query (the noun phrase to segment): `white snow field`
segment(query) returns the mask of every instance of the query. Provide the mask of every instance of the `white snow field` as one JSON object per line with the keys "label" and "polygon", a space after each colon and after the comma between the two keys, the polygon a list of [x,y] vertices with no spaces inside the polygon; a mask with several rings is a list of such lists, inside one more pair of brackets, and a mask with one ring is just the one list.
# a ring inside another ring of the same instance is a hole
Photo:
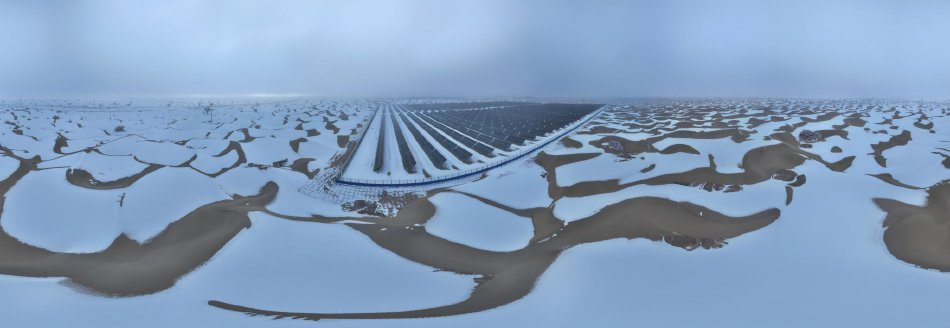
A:
{"label": "white snow field", "polygon": [[[498,326],[576,327],[580,326],[773,327],[939,327],[950,320],[943,301],[950,292],[950,221],[950,102],[892,100],[786,100],[782,99],[594,100],[575,103],[606,103],[602,109],[506,152],[492,149],[492,158],[462,144],[473,160],[467,164],[432,136],[449,132],[435,127],[438,110],[505,109],[518,103],[502,99],[332,99],[297,97],[238,97],[230,98],[130,98],[2,100],[0,108],[0,272],[0,317],[11,327],[191,326],[272,327],[475,327]],[[474,177],[413,189],[370,187],[342,202],[337,181],[432,181],[472,170],[480,172]],[[409,130],[411,124],[446,161],[439,169]],[[397,125],[416,161],[414,174],[405,169],[396,133]],[[375,168],[377,145],[383,145],[379,171]],[[494,167],[521,152],[527,155]]]}

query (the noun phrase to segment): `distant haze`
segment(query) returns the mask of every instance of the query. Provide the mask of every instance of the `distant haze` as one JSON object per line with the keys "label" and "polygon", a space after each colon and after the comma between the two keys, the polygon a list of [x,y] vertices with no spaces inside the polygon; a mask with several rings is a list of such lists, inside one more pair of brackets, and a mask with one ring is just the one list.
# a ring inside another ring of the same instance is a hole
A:
{"label": "distant haze", "polygon": [[71,94],[148,95],[280,93],[359,96],[657,96],[950,97],[950,1],[898,0],[809,0],[787,1],[725,0],[589,1],[437,1],[193,1],[0,1],[0,95]]}

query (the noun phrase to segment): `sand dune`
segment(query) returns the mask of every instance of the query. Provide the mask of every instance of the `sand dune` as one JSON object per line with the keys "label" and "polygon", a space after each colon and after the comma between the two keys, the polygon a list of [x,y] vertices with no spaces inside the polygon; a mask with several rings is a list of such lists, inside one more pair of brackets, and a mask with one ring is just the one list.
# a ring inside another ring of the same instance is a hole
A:
{"label": "sand dune", "polygon": [[[63,170],[62,182],[90,193],[115,193],[122,196],[104,205],[122,221],[125,194],[141,186],[164,193],[196,187],[195,181],[155,181],[166,172],[197,172],[223,196],[184,206],[159,234],[140,242],[124,234],[105,242],[109,247],[91,252],[61,252],[29,243],[33,238],[20,232],[42,233],[43,229],[0,231],[0,274],[27,277],[58,277],[74,289],[94,295],[129,297],[166,292],[190,273],[199,270],[246,229],[254,229],[247,213],[260,212],[275,220],[344,225],[398,257],[436,270],[471,276],[476,287],[458,303],[402,311],[300,312],[305,306],[284,309],[246,299],[223,299],[206,294],[210,306],[252,315],[313,320],[441,317],[485,311],[526,298],[566,249],[616,239],[642,239],[688,251],[733,247],[727,241],[744,235],[781,234],[780,220],[800,220],[802,215],[822,215],[821,209],[813,208],[816,181],[857,181],[877,187],[876,196],[899,192],[927,200],[923,205],[908,203],[910,198],[867,197],[866,201],[840,204],[851,209],[881,208],[883,224],[883,244],[894,257],[922,268],[950,271],[950,251],[945,219],[950,217],[949,148],[946,144],[948,107],[940,104],[911,102],[752,100],[660,100],[613,104],[575,132],[529,156],[470,178],[414,190],[389,190],[385,193],[340,188],[331,181],[350,157],[377,103],[322,102],[303,99],[251,107],[236,103],[216,112],[214,121],[181,104],[172,110],[117,111],[104,120],[95,112],[49,102],[0,112],[11,124],[1,127],[0,152],[13,165],[0,184],[0,222],[23,205],[7,202],[11,190],[28,175],[51,169]],[[505,235],[517,249],[494,250],[478,248],[479,238],[446,239],[426,230],[428,222],[439,213],[452,213],[435,230],[457,234],[466,226],[491,221],[495,229],[516,229],[504,222],[530,223],[530,233]],[[161,211],[164,204],[152,204],[138,194],[136,211]],[[597,198],[592,209],[564,209]],[[846,182],[828,194],[854,192]],[[36,201],[55,202],[57,190],[49,190],[49,198]],[[869,252],[875,250],[874,240],[867,240]],[[30,222],[29,217],[17,217],[17,223]],[[94,153],[90,161],[75,160]],[[763,194],[776,199],[763,203]]]}

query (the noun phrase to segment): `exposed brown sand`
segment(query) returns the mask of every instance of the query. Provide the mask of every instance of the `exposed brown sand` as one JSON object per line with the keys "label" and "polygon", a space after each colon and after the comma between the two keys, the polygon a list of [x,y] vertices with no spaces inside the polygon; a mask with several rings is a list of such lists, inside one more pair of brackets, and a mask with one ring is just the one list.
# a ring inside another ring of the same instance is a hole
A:
{"label": "exposed brown sand", "polygon": [[[69,279],[67,284],[90,292],[110,296],[131,296],[148,294],[171,288],[179,278],[206,262],[228,242],[243,229],[250,227],[250,220],[246,214],[252,211],[260,211],[285,219],[330,223],[346,219],[376,222],[371,218],[347,218],[299,217],[283,215],[269,211],[264,206],[273,200],[278,191],[277,184],[270,182],[263,187],[258,195],[244,197],[236,196],[231,200],[215,202],[200,207],[172,223],[161,233],[142,245],[121,235],[106,249],[98,253],[84,254],[58,253],[25,244],[0,229],[0,274],[36,277],[63,277]],[[2,210],[6,192],[30,171],[35,170],[38,159],[21,159],[17,170],[6,179],[0,182],[0,212]],[[413,214],[411,209],[406,213]]]}
{"label": "exposed brown sand", "polygon": [[292,140],[291,140],[289,144],[293,151],[295,152],[299,152],[299,144],[303,142],[307,142],[307,139],[302,137]]}
{"label": "exposed brown sand", "polygon": [[821,130],[815,131],[820,134],[822,140],[828,139],[829,138],[833,136],[837,136],[847,140],[848,135],[848,133],[846,130],[838,129],[827,129],[825,130]]}
{"label": "exposed brown sand", "polygon": [[913,125],[919,129],[928,130],[932,129],[934,127],[934,123],[933,122],[929,122],[925,124],[920,122],[914,122]]}
{"label": "exposed brown sand", "polygon": [[889,149],[894,147],[906,145],[910,141],[912,136],[910,131],[904,130],[900,135],[892,136],[888,141],[880,142],[876,144],[871,145],[875,161],[882,167],[886,167],[886,158],[883,156],[883,152]]}
{"label": "exposed brown sand", "polygon": [[560,142],[565,146],[571,148],[580,148],[582,147],[582,143],[569,137],[565,137],[560,140]]}
{"label": "exposed brown sand", "polygon": [[544,168],[547,173],[546,178],[548,182],[549,197],[556,200],[562,197],[563,193],[557,184],[556,173],[556,167],[587,160],[602,155],[599,153],[587,153],[563,155],[551,155],[541,151],[535,158],[535,162]]}
{"label": "exposed brown sand", "polygon": [[676,184],[688,186],[702,184],[735,185],[748,185],[768,180],[777,172],[793,168],[802,164],[807,159],[792,147],[783,143],[756,148],[751,150],[744,155],[742,165],[744,171],[740,173],[719,173],[712,164],[708,167],[698,168],[684,172],[667,174],[619,185],[619,180],[593,181],[582,182],[566,187],[560,187],[558,194],[570,197],[581,197],[618,191],[631,186],[642,184],[651,185]]}
{"label": "exposed brown sand", "polygon": [[242,128],[237,130],[233,131],[230,132],[225,135],[224,139],[229,139],[231,135],[235,132],[239,132],[243,134],[244,138],[239,142],[248,142],[252,141],[257,138],[256,137],[252,137],[249,132],[249,128]]}
{"label": "exposed brown sand", "polygon": [[[286,219],[331,223],[345,219],[378,222],[372,218],[293,217],[272,212],[263,207],[275,198],[279,189],[275,183],[269,181],[256,196],[236,196],[231,200],[220,201],[201,206],[171,224],[161,233],[141,245],[121,234],[107,249],[100,252],[87,254],[59,253],[24,244],[0,229],[0,274],[36,277],[63,277],[68,279],[67,285],[89,292],[110,296],[129,296],[149,294],[169,288],[181,277],[206,262],[229,241],[242,230],[250,226],[249,211],[260,211]],[[0,218],[4,204],[6,192],[28,173],[37,170],[38,157],[27,159],[18,157],[6,148],[0,147],[4,154],[19,161],[19,166],[10,176],[0,182]],[[117,184],[130,185],[139,177],[116,182],[108,188],[122,188]],[[78,183],[80,187],[95,189],[103,186]],[[415,214],[410,208],[406,215],[432,215],[425,212]]]}
{"label": "exposed brown sand", "polygon": [[140,172],[130,176],[125,177],[112,181],[98,181],[88,172],[84,170],[75,168],[67,170],[66,175],[66,179],[70,184],[88,189],[105,190],[118,189],[130,186],[143,177],[155,171],[164,167],[164,165],[155,164],[151,164]]}
{"label": "exposed brown sand", "polygon": [[842,172],[850,168],[856,156],[848,156],[836,162],[828,162],[818,155],[801,149],[801,145],[796,138],[786,131],[781,133],[775,133],[769,136],[769,138],[779,141],[795,149],[797,153],[819,162],[821,163],[831,170],[838,172]]}
{"label": "exposed brown sand", "polygon": [[68,139],[61,134],[57,134],[57,137],[54,144],[53,149],[54,153],[58,154],[63,155],[62,148],[68,146]]}
{"label": "exposed brown sand", "polygon": [[788,184],[789,186],[794,187],[799,187],[805,184],[806,180],[806,176],[805,174],[801,174],[796,176],[794,181]]}
{"label": "exposed brown sand", "polygon": [[464,192],[454,191],[468,196],[478,200],[488,205],[522,217],[530,218],[534,229],[534,234],[530,242],[533,243],[541,240],[551,235],[559,229],[564,226],[564,222],[553,215],[553,204],[547,208],[516,209],[506,205],[501,204],[489,199],[476,195]]}
{"label": "exposed brown sand", "polygon": [[713,166],[700,168],[680,173],[667,174],[630,183],[629,185],[640,184],[658,185],[663,184],[683,184],[687,185],[700,182],[711,182],[724,185],[743,185],[752,184],[764,181],[780,170],[790,169],[802,164],[806,160],[792,148],[783,144],[776,144],[752,149],[743,156],[742,164],[743,172],[739,173],[718,173]]}
{"label": "exposed brown sand", "polygon": [[380,229],[374,225],[347,224],[352,228],[365,234],[380,246],[410,260],[439,269],[464,274],[480,275],[475,279],[477,285],[466,300],[454,304],[424,309],[394,312],[340,313],[313,313],[264,310],[212,300],[209,305],[228,310],[243,312],[250,315],[264,315],[276,318],[291,318],[309,320],[332,319],[376,319],[438,317],[483,311],[513,302],[529,294],[538,279],[556,258],[565,250],[576,245],[618,238],[644,238],[656,241],[665,241],[671,245],[685,249],[722,247],[727,239],[764,227],[779,217],[779,210],[771,209],[746,217],[733,218],[694,204],[651,197],[642,197],[627,200],[607,207],[590,217],[573,222],[547,237],[520,250],[509,252],[494,252],[477,249],[436,237],[419,228],[408,226],[402,229]]}
{"label": "exposed brown sand", "polygon": [[351,157],[355,154],[358,143],[348,143],[343,146],[344,150],[343,153],[338,153],[331,158],[329,166],[332,167],[341,167],[345,165]]}
{"label": "exposed brown sand", "polygon": [[700,154],[700,152],[694,148],[688,145],[682,144],[674,144],[660,151],[660,154],[688,153],[691,154]]}
{"label": "exposed brown sand", "polygon": [[309,170],[308,167],[309,162],[315,160],[311,158],[299,158],[292,163],[290,167],[293,171],[299,172],[305,175],[310,179],[313,179],[320,170],[319,168],[312,171]]}
{"label": "exposed brown sand", "polygon": [[178,165],[171,166],[181,168],[191,167],[191,165],[196,159],[197,161],[198,156],[199,155],[195,154],[188,160]]}
{"label": "exposed brown sand", "polygon": [[804,116],[800,118],[804,122],[814,123],[815,122],[822,122],[830,120],[840,115],[839,113],[835,112],[828,112],[818,116],[814,119],[813,119]]}
{"label": "exposed brown sand", "polygon": [[652,164],[651,164],[647,167],[643,169],[640,170],[641,173],[646,173],[651,171],[656,168],[656,164],[654,163]]}
{"label": "exposed brown sand", "polygon": [[[591,141],[590,144],[603,149],[609,153],[624,155],[632,155],[647,152],[658,152],[659,150],[654,147],[655,143],[668,138],[709,139],[714,139],[729,138],[738,143],[747,140],[750,133],[748,130],[734,129],[726,129],[706,131],[698,131],[678,130],[660,136],[634,141],[622,137],[611,135],[605,136],[597,140]],[[622,149],[615,149],[608,146],[612,141],[620,144]]]}
{"label": "exposed brown sand", "polygon": [[942,271],[950,271],[950,214],[950,182],[946,181],[928,189],[927,206],[921,207],[907,204],[892,199],[874,198],[874,203],[887,214],[883,224],[885,245],[892,255],[901,260],[923,268],[934,269]]}
{"label": "exposed brown sand", "polygon": [[330,121],[325,115],[324,117],[324,121],[326,122],[325,127],[327,130],[331,130],[334,134],[339,134],[340,130],[339,128],[334,125],[334,121]]}
{"label": "exposed brown sand", "polygon": [[845,123],[852,126],[860,127],[864,127],[866,123],[867,122],[859,117],[849,117],[844,120]]}
{"label": "exposed brown sand", "polygon": [[[121,235],[105,250],[99,253],[85,254],[56,253],[22,243],[0,229],[0,274],[36,277],[64,277],[69,279],[69,285],[77,286],[92,292],[113,296],[123,296],[149,294],[171,287],[177,279],[207,261],[226,243],[242,229],[250,226],[248,211],[258,210],[273,199],[277,191],[277,185],[269,182],[258,195],[217,202],[202,206],[171,224],[161,233],[144,244],[139,244]],[[0,183],[0,212],[4,204],[6,192],[29,172],[36,169],[36,160],[18,158],[21,162],[16,171]]]}
{"label": "exposed brown sand", "polygon": [[879,174],[868,174],[868,175],[879,179],[889,184],[900,187],[904,188],[917,190],[922,188],[906,184],[898,180],[888,173],[883,173]]}
{"label": "exposed brown sand", "polygon": [[[645,152],[654,152],[658,151],[653,145],[653,141],[647,139],[645,140],[633,141],[620,137],[612,135],[607,135],[590,143],[595,146],[603,149],[609,153],[624,155],[622,154],[637,154]],[[615,142],[620,144],[622,148],[621,150],[615,149],[608,147],[611,142]]]}
{"label": "exposed brown sand", "polygon": [[225,173],[230,170],[240,166],[246,162],[246,157],[242,147],[240,143],[235,141],[231,141],[228,146],[224,149],[218,154],[214,155],[214,157],[220,157],[224,156],[232,151],[237,152],[238,160],[230,166],[222,169],[217,172],[209,174],[204,173],[199,170],[195,169],[195,171],[205,175],[213,178]]}
{"label": "exposed brown sand", "polygon": [[582,131],[576,132],[579,134],[594,134],[613,133],[622,132],[621,130],[613,128],[609,128],[602,125],[595,125],[589,129]]}

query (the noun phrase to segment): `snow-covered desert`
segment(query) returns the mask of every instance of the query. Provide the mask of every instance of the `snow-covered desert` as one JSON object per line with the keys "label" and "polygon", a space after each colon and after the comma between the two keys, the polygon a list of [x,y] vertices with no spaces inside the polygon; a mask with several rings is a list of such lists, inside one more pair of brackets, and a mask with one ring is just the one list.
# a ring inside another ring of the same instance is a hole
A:
{"label": "snow-covered desert", "polygon": [[[926,326],[950,320],[946,305],[950,279],[950,102],[913,100],[690,99],[338,99],[308,97],[91,98],[4,99],[0,107],[0,309],[5,326],[162,326],[293,327],[325,324],[336,327],[633,326],[882,326]],[[442,124],[440,113],[477,113],[512,106],[541,110],[580,110],[520,141],[481,151],[460,140],[479,133]],[[402,161],[399,145],[414,156],[414,164]]]}

